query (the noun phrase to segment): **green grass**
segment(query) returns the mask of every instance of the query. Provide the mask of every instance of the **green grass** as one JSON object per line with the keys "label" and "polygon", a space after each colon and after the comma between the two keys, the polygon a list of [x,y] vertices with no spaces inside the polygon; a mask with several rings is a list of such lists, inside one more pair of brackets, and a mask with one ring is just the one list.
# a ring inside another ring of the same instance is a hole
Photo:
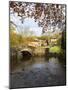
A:
{"label": "green grass", "polygon": [[61,53],[62,50],[60,46],[54,46],[50,48],[49,51],[49,52],[53,53],[57,53],[57,54]]}

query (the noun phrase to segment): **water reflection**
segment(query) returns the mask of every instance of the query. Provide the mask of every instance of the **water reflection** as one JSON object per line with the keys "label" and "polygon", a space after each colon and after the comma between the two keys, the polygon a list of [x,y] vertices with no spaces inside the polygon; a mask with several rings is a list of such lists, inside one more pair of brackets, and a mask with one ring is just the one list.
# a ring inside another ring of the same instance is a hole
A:
{"label": "water reflection", "polygon": [[36,68],[40,69],[44,68],[49,70],[50,73],[55,75],[58,74],[62,73],[63,69],[63,68],[60,62],[59,63],[59,59],[56,57],[47,58],[41,57],[32,57],[28,59],[27,58],[23,60],[24,59],[21,60],[13,70],[14,73],[14,71],[18,72],[22,70],[28,70]]}
{"label": "water reflection", "polygon": [[32,57],[28,60],[21,60],[17,65],[12,71],[10,80],[11,82],[11,87],[15,88],[22,87],[28,87],[43,86],[49,86],[54,85],[52,86],[57,85],[65,85],[66,81],[65,72],[65,70],[63,66],[60,62],[60,60],[56,57],[44,58],[46,57]]}
{"label": "water reflection", "polygon": [[49,59],[48,65],[48,69],[49,69],[51,74],[57,75],[62,73],[63,69],[58,59],[59,58],[55,58],[53,57]]}

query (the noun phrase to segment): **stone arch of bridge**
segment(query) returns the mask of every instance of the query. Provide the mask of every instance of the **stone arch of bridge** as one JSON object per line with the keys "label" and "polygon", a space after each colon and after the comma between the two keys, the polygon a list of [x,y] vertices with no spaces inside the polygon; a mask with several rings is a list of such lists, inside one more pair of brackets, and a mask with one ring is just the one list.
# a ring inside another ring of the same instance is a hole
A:
{"label": "stone arch of bridge", "polygon": [[28,56],[32,56],[33,54],[31,49],[29,48],[25,48],[21,50],[20,49],[20,54],[21,52],[22,56],[27,57]]}

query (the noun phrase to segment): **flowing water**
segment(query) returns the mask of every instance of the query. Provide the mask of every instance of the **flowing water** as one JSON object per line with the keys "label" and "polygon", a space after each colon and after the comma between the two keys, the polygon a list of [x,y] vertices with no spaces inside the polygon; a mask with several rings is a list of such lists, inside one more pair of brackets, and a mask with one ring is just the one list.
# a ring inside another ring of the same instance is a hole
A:
{"label": "flowing water", "polygon": [[16,66],[15,64],[11,72],[10,73],[10,88],[18,88],[33,87],[39,87],[52,86],[56,86],[65,85],[66,83],[66,76],[65,63],[61,60],[58,59],[58,57],[31,57],[31,58],[23,60],[23,58],[21,61],[17,62]]}

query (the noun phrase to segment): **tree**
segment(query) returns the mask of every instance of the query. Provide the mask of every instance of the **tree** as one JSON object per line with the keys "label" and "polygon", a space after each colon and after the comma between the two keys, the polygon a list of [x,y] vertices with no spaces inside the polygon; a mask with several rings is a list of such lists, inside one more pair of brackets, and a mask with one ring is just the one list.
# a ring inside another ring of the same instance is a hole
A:
{"label": "tree", "polygon": [[34,17],[35,21],[38,21],[38,25],[41,27],[43,27],[42,33],[46,33],[44,32],[47,31],[50,24],[50,27],[53,26],[55,31],[56,24],[58,28],[62,29],[62,27],[65,23],[65,10],[66,6],[63,4],[50,4],[40,3],[36,3],[28,2],[30,3],[24,2],[15,2],[17,1],[13,2],[15,1],[10,1],[10,12],[12,8],[14,14],[16,12],[17,13],[20,18],[21,16],[21,20],[22,24],[23,22],[26,17],[30,17],[30,18]]}

